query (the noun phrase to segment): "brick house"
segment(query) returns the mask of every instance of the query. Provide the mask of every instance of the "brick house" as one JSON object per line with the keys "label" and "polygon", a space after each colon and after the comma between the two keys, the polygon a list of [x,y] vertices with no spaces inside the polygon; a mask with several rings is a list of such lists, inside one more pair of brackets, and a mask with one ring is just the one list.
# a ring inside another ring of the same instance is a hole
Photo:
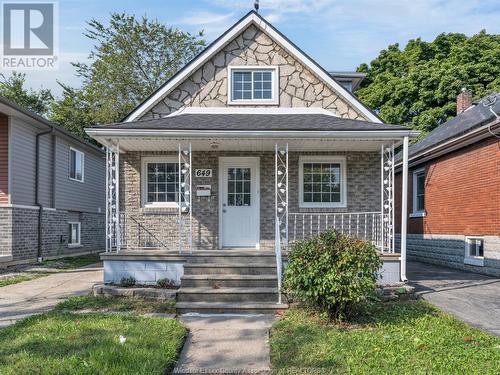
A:
{"label": "brick house", "polygon": [[[409,207],[407,249],[409,259],[417,260],[500,277],[500,116],[500,93],[484,98],[473,105],[471,91],[462,91],[457,98],[457,116],[438,127],[421,140],[409,147],[408,203]],[[400,213],[401,196],[397,193],[396,212]],[[401,185],[401,173],[396,173],[396,187]],[[400,232],[400,220],[396,217],[396,233]]]}
{"label": "brick house", "polygon": [[[169,278],[180,284],[178,309],[182,311],[242,311],[274,309],[280,296],[281,268],[289,244],[331,228],[371,241],[377,246],[384,261],[382,282],[398,282],[405,279],[404,243],[395,250],[393,221],[394,217],[394,148],[402,144],[408,147],[408,139],[419,133],[401,126],[384,124],[349,91],[357,83],[341,84],[258,14],[252,11],[230,28],[141,104],[121,123],[102,125],[87,129],[87,133],[107,147],[107,252],[103,256],[106,282],[117,282],[123,277],[133,276],[140,283],[154,283],[161,278]],[[344,74],[341,80],[359,79],[363,76]]]}
{"label": "brick house", "polygon": [[54,258],[103,251],[105,243],[104,219],[105,215],[105,167],[104,152],[94,145],[73,135],[62,128],[0,96],[0,267],[21,263],[34,262],[41,258]]}

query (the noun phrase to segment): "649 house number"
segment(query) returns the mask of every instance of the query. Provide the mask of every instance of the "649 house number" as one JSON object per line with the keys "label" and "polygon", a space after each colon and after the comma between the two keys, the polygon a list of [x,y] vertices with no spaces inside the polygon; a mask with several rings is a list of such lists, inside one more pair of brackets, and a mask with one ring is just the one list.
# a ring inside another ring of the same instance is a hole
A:
{"label": "649 house number", "polygon": [[195,169],[195,177],[202,177],[211,178],[212,176],[212,169]]}

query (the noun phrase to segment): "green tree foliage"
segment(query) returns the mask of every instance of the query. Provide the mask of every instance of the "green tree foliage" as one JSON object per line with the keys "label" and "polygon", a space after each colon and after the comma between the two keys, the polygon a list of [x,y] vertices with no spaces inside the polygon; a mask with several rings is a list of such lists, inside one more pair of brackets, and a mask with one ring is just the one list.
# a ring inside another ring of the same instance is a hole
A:
{"label": "green tree foliage", "polygon": [[88,22],[85,36],[93,42],[94,46],[89,56],[90,63],[74,63],[78,76],[83,79],[82,89],[76,90],[65,87],[62,100],[53,107],[53,120],[68,125],[74,122],[78,126],[119,121],[141,102],[154,92],[160,85],[174,74],[198,53],[205,44],[202,33],[195,35],[160,24],[157,20],[151,21],[144,17],[139,20],[131,15],[112,13],[109,24],[104,24],[94,19]]}
{"label": "green tree foliage", "polygon": [[42,116],[46,115],[53,98],[50,90],[44,89],[37,91],[25,88],[25,74],[13,72],[11,76],[7,77],[3,74],[0,74],[0,95],[14,102],[22,107],[30,110]]}
{"label": "green tree foliage", "polygon": [[380,52],[378,57],[369,64],[362,64],[357,71],[368,73],[363,85],[357,92],[358,97],[378,113],[381,118],[388,123],[403,124],[426,133],[456,114],[455,100],[462,87],[472,90],[475,100],[500,90],[500,35],[492,35],[483,31],[471,37],[456,33],[440,34],[433,42],[425,42],[420,39],[410,40],[402,51],[397,43]]}

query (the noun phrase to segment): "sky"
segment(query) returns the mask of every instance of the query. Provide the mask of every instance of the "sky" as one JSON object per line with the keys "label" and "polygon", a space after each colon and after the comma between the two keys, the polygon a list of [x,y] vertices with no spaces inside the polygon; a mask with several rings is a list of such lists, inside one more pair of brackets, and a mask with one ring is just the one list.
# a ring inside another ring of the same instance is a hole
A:
{"label": "sky", "polygon": [[[352,71],[361,63],[368,63],[390,44],[398,43],[403,47],[408,40],[420,37],[429,42],[442,32],[460,32],[470,36],[485,28],[490,33],[500,33],[500,1],[496,0],[287,0],[260,0],[260,14],[327,70]],[[59,0],[58,4],[59,14],[59,69],[55,71],[27,71],[27,85],[35,89],[49,88],[58,96],[61,90],[56,80],[77,88],[81,83],[70,62],[87,61],[92,44],[83,34],[88,20],[94,18],[106,24],[111,12],[121,12],[158,19],[161,23],[194,33],[204,29],[206,41],[212,41],[253,8],[254,0]],[[8,75],[10,71],[0,71]]]}

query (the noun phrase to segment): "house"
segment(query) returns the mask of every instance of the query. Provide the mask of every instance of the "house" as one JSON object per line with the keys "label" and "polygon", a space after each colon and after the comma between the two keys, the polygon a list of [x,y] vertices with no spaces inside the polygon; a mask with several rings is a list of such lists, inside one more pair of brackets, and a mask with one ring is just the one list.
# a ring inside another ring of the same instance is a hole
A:
{"label": "house", "polygon": [[77,137],[60,127],[0,96],[0,267],[16,264],[32,262],[43,259],[102,251],[105,245],[105,153],[94,145]]}
{"label": "house", "polygon": [[[457,116],[439,126],[418,142],[409,147],[408,204],[409,208],[407,250],[409,259],[442,265],[464,270],[492,275],[500,277],[500,93],[484,98],[477,103],[472,104],[472,92],[465,90],[457,96]],[[401,185],[401,173],[396,174],[396,186]],[[396,232],[400,231],[400,221],[396,218]],[[397,208],[401,202],[401,196],[397,195]]]}
{"label": "house", "polygon": [[257,13],[252,11],[237,22],[128,115],[122,122],[89,128],[86,133],[107,147],[107,252],[103,255],[105,282],[119,282],[122,277],[134,276],[139,283],[153,283],[162,278],[170,278],[180,285],[177,308],[181,311],[262,311],[279,308],[281,269],[290,243],[332,228],[376,243],[384,260],[383,282],[398,282],[405,279],[404,242],[401,249],[395,249],[393,227],[393,184],[394,148],[402,144],[407,148],[409,138],[419,133],[401,126],[385,124],[327,72]]}

